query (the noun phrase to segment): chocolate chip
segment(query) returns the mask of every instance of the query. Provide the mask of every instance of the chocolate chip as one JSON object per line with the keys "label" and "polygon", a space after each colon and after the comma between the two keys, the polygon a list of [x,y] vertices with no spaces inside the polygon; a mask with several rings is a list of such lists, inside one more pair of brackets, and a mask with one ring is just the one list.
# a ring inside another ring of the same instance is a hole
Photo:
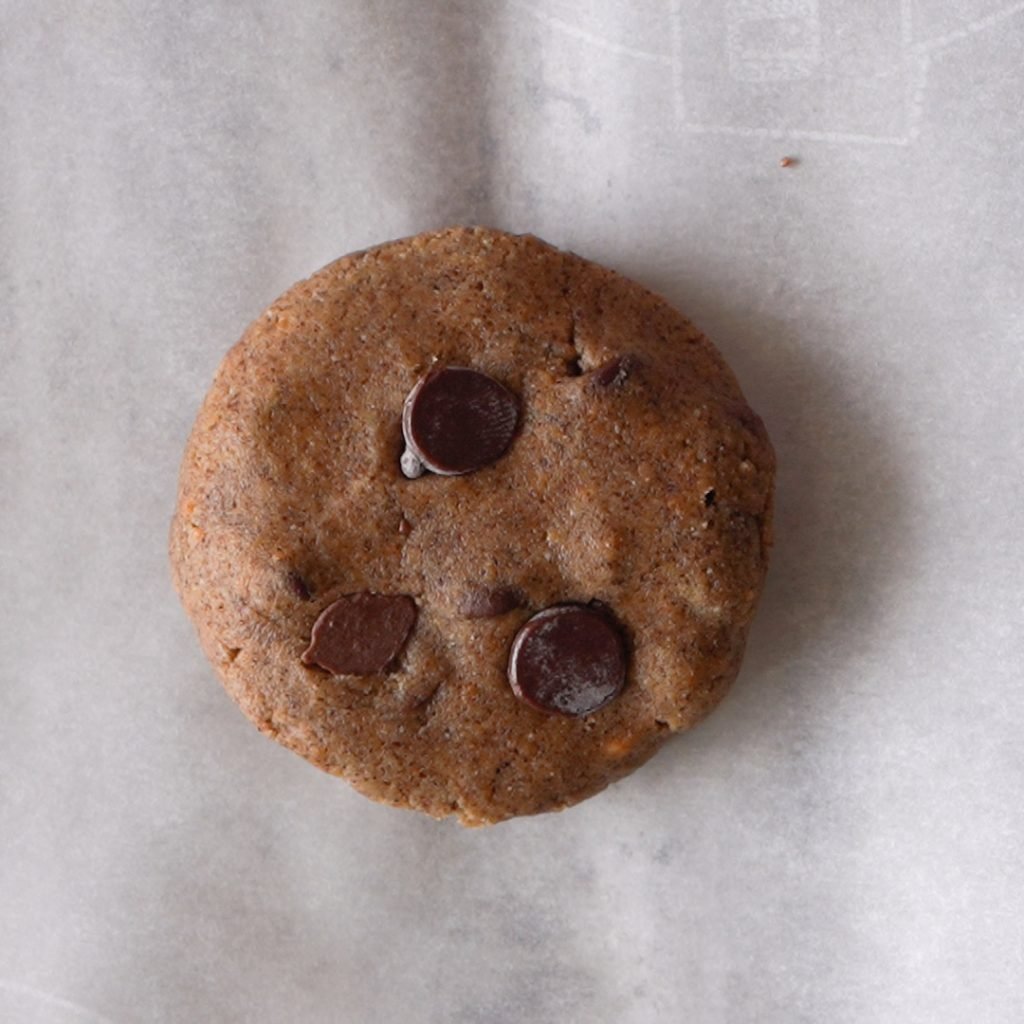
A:
{"label": "chocolate chip", "polygon": [[488,618],[502,615],[524,604],[526,599],[521,591],[513,587],[500,587],[494,588],[481,585],[472,585],[466,589],[460,600],[458,608],[460,614],[468,618]]}
{"label": "chocolate chip", "polygon": [[325,608],[313,626],[310,645],[300,658],[304,664],[318,666],[335,675],[370,675],[385,672],[402,648],[417,618],[417,606],[411,597],[404,595],[385,595],[364,592],[344,596]]}
{"label": "chocolate chip", "polygon": [[517,697],[540,710],[575,717],[588,715],[604,706],[620,693],[625,683],[626,669],[626,650],[623,636],[610,613],[603,609],[573,604],[551,606],[531,618],[521,627],[512,644],[508,669],[509,682]]}
{"label": "chocolate chip", "polygon": [[712,507],[716,501],[716,494],[715,489],[712,488],[705,492],[703,500],[705,507]]}
{"label": "chocolate chip", "polygon": [[624,383],[631,372],[636,366],[636,358],[627,355],[616,357],[603,363],[592,372],[591,380],[596,387],[604,389],[619,386]]}
{"label": "chocolate chip", "polygon": [[312,592],[308,583],[297,571],[289,571],[285,578],[287,586],[291,593],[297,598],[303,601],[311,600]]}
{"label": "chocolate chip", "polygon": [[407,477],[415,478],[425,469],[444,475],[460,475],[480,469],[501,457],[511,444],[518,422],[518,403],[514,394],[497,381],[483,373],[463,367],[447,366],[431,370],[411,391],[404,404],[402,426],[407,449],[401,458],[401,470]]}

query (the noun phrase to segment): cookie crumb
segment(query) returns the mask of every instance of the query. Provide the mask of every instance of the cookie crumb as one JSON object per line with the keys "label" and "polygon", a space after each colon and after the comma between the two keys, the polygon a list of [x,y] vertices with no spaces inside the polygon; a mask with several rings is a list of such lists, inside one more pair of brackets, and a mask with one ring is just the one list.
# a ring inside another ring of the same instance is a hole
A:
{"label": "cookie crumb", "polygon": [[779,160],[779,166],[782,168],[787,168],[795,166],[800,162],[796,157],[786,155]]}

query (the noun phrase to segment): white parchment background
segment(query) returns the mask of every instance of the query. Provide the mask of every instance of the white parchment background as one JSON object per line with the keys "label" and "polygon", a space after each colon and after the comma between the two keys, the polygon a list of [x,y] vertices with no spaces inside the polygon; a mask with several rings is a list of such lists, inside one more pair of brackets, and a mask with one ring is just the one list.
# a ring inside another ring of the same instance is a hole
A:
{"label": "white parchment background", "polygon": [[[0,1022],[523,1022],[1016,1023],[1024,1019],[1024,644],[1024,373],[1024,4],[990,0],[648,0],[189,2],[0,0]],[[778,547],[742,678],[721,711],[626,782],[569,813],[473,832],[374,805],[257,735],[220,690],[169,587],[164,544],[183,439],[219,359],[250,319],[289,284],[345,251],[451,222],[480,222],[536,234],[617,268],[665,294],[708,331],[734,366],[779,450]]]}

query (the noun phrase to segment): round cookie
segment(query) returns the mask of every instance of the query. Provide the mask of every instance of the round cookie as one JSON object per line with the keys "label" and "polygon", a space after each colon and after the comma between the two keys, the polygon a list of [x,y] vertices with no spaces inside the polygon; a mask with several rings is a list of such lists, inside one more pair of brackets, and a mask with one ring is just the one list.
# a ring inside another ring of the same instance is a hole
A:
{"label": "round cookie", "polygon": [[[770,542],[774,457],[767,435],[720,355],[700,332],[658,296],[606,269],[533,238],[478,228],[454,228],[386,244],[339,260],[289,290],[253,323],[222,363],[188,441],[170,535],[174,583],[224,686],[259,729],[371,798],[476,825],[571,806],[636,768],[673,733],[694,725],[718,703],[736,674],[765,573]],[[458,435],[461,413],[440,390],[450,379],[473,406],[473,431]],[[571,675],[593,671],[600,685],[551,696]],[[471,440],[497,408],[485,453]]]}

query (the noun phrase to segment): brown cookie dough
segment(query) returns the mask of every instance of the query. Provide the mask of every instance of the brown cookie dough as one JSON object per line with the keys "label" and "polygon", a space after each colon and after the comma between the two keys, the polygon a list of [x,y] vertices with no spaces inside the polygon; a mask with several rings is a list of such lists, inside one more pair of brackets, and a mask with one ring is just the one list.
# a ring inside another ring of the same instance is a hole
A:
{"label": "brown cookie dough", "polygon": [[395,242],[341,259],[289,290],[254,323],[226,357],[200,412],[185,453],[170,543],[174,581],[207,653],[231,696],[262,731],[374,799],[475,825],[571,806],[639,766],[673,733],[695,724],[717,704],[736,675],[767,565],[775,459],[766,433],[719,354],[699,331],[657,297],[628,279],[535,239],[478,228],[455,228]]}

